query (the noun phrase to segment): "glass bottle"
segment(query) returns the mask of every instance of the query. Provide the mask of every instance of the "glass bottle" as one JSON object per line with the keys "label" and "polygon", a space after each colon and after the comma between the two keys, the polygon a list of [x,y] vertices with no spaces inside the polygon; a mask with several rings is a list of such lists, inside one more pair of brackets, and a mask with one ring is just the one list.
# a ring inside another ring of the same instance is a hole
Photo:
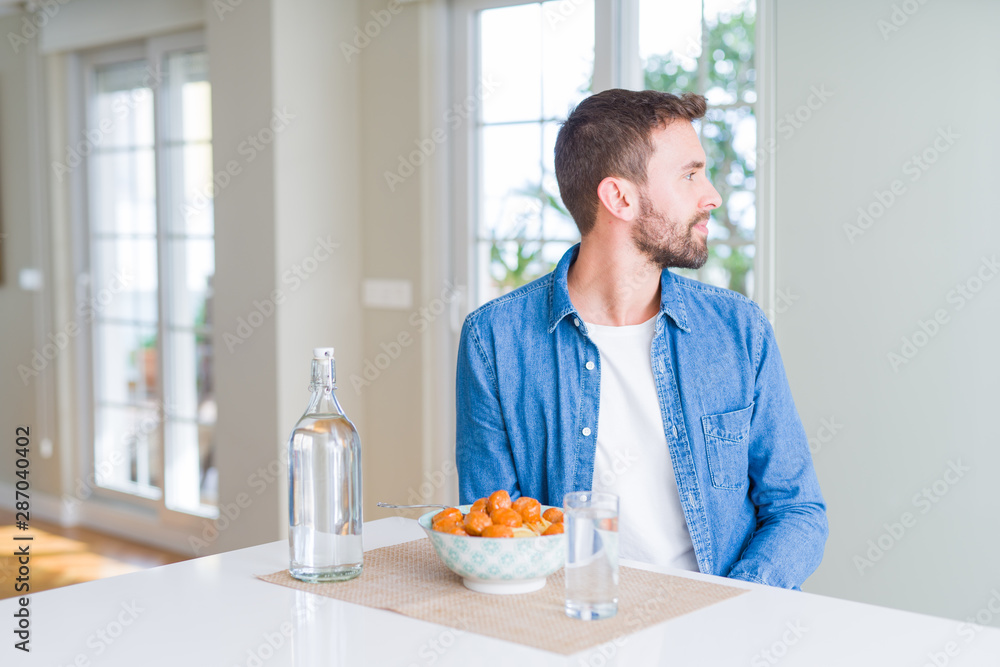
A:
{"label": "glass bottle", "polygon": [[306,411],[296,425],[289,441],[289,512],[290,574],[297,579],[310,582],[339,581],[351,579],[361,574],[363,558],[362,543],[362,477],[360,439],[354,425],[345,415],[335,395],[335,365],[333,348],[316,348],[313,352],[310,389],[312,396]]}

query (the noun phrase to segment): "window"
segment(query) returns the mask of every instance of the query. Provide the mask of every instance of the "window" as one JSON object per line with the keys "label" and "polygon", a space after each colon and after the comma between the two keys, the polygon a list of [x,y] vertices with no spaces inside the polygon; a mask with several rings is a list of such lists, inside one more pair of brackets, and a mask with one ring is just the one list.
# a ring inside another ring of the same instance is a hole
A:
{"label": "window", "polygon": [[694,92],[705,95],[709,108],[698,128],[707,156],[709,178],[720,193],[723,204],[713,212],[709,225],[709,259],[700,270],[677,270],[682,274],[752,296],[753,285],[755,207],[756,100],[755,39],[755,0],[706,0],[701,3],[666,3],[656,0],[640,0],[639,51],[642,62],[645,88],[675,93]]}
{"label": "window", "polygon": [[215,399],[213,390],[211,304],[215,252],[212,199],[205,196],[212,175],[210,90],[207,56],[197,34],[159,38],[140,45],[89,54],[82,59],[84,81],[84,134],[89,149],[85,168],[89,254],[92,405],[88,409],[93,419],[90,460],[99,492],[172,511],[205,516],[216,515],[217,483],[214,462]]}
{"label": "window", "polygon": [[[591,93],[594,64],[594,0],[577,3],[570,13],[561,8],[562,0],[485,10],[479,14],[480,80],[495,83],[493,93],[483,96],[476,133],[481,156],[477,235],[478,298],[481,303],[547,273],[579,236],[575,223],[562,204],[554,172],[553,151],[558,128],[572,107]],[[517,35],[518,48],[511,49],[511,35]]]}
{"label": "window", "polygon": [[[468,227],[457,235],[470,243],[469,261],[463,266],[472,288],[473,307],[549,272],[566,249],[579,239],[577,228],[561,202],[553,169],[553,147],[560,123],[575,104],[598,89],[639,86],[676,93],[691,91],[705,95],[710,107],[705,119],[697,125],[706,150],[709,175],[724,200],[709,224],[709,261],[699,270],[678,272],[753,296],[756,141],[755,0],[706,0],[702,2],[666,3],[659,0],[594,0],[518,3],[484,0],[456,2],[456,44],[473,52],[461,60],[474,63],[471,76],[458,76],[459,81],[493,82],[493,92],[481,98],[477,122],[471,127],[470,150],[461,152],[455,173],[472,175],[467,184],[468,202],[459,197],[456,210],[469,212]],[[629,63],[639,63],[638,75],[632,76]]]}

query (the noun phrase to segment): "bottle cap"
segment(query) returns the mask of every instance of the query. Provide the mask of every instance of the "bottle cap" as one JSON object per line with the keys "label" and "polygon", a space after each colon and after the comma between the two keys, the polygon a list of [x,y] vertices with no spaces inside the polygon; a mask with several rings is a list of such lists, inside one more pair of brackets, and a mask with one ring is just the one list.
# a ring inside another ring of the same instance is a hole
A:
{"label": "bottle cap", "polygon": [[320,360],[327,359],[334,359],[334,347],[320,347],[313,350],[314,359]]}

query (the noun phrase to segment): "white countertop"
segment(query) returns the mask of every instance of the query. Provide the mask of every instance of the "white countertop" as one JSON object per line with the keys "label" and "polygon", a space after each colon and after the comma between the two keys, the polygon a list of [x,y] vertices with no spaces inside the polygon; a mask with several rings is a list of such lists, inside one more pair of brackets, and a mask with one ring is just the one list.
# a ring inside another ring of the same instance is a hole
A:
{"label": "white countertop", "polygon": [[[484,665],[637,666],[642,665],[859,666],[922,665],[1000,666],[1000,629],[974,629],[954,621],[691,573],[660,569],[665,572],[747,588],[752,592],[661,624],[590,651],[566,657],[405,617],[396,613],[362,607],[260,581],[254,577],[287,567],[287,542],[282,541],[31,595],[31,654],[13,649],[15,599],[0,600],[1,665],[136,667],[184,666],[239,667],[369,666]],[[369,549],[426,537],[413,519],[394,518],[365,523],[365,548]]]}

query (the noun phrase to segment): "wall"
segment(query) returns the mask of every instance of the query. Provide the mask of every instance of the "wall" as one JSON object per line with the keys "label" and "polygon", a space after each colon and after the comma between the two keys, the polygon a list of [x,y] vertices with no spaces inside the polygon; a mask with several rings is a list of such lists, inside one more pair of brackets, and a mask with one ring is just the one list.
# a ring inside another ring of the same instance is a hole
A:
{"label": "wall", "polygon": [[[36,308],[39,304],[39,293],[24,291],[17,285],[20,269],[39,267],[37,239],[31,223],[33,213],[29,177],[31,166],[29,155],[30,121],[26,101],[29,93],[28,72],[29,47],[14,50],[6,39],[0,51],[0,217],[0,247],[3,283],[0,287],[0,320],[2,327],[0,341],[0,433],[6,441],[13,440],[16,426],[37,426],[38,383],[50,378],[29,375],[25,383],[17,369],[20,364],[30,368],[33,350],[37,349],[36,330]],[[32,434],[35,450],[32,457],[32,484],[41,489],[58,489],[58,469],[38,454],[42,433],[37,427]],[[5,452],[0,462],[0,483],[14,484],[13,454]],[[20,15],[0,19],[0,35],[19,34],[22,28]]]}
{"label": "wall", "polygon": [[1000,454],[990,419],[1000,397],[996,332],[1000,325],[1000,281],[995,264],[1000,245],[998,167],[994,155],[1000,136],[995,119],[1000,100],[1000,57],[993,46],[1000,5],[982,0],[941,3],[873,3],[851,0],[838,4],[777,2],[777,28],[776,285],[787,297],[777,317],[776,330],[796,400],[813,445],[815,462],[829,508],[831,534],[822,566],[804,587],[813,592],[962,619],[984,609],[1000,581],[996,566],[1000,502],[994,490]]}
{"label": "wall", "polygon": [[276,247],[276,144],[295,128],[290,125],[250,158],[248,137],[257,137],[263,127],[268,129],[274,107],[272,12],[270,3],[244,3],[234,11],[218,14],[206,3],[205,27],[212,81],[213,129],[213,169],[218,173],[234,160],[240,172],[215,193],[216,271],[214,286],[215,364],[218,410],[217,431],[220,503],[232,503],[242,493],[254,500],[211,545],[211,551],[222,551],[277,537],[281,521],[281,480],[267,472],[279,458],[282,425],[279,415],[277,334],[281,312],[266,318],[250,332],[239,328],[241,317],[244,322],[278,288]]}
{"label": "wall", "polygon": [[[273,3],[269,20],[258,9],[256,18],[241,17],[248,3],[218,20],[210,10],[207,19],[216,113],[216,165],[223,165],[240,139],[262,127],[265,100],[295,116],[275,141],[273,155],[273,221],[254,194],[264,186],[248,180],[227,189],[216,201],[218,244],[242,249],[221,259],[217,321],[234,323],[253,308],[253,301],[280,289],[285,298],[273,319],[233,354],[219,359],[220,394],[228,397],[227,423],[219,431],[257,443],[258,460],[251,461],[234,449],[225,463],[230,486],[223,485],[224,496],[247,490],[249,476],[283,449],[286,435],[305,407],[309,351],[315,346],[332,345],[337,349],[338,397],[362,436],[365,516],[369,520],[392,513],[374,508],[378,500],[407,502],[433,471],[447,470],[449,427],[445,413],[452,400],[446,371],[441,377],[435,345],[452,322],[444,315],[422,329],[420,312],[445,290],[446,267],[433,261],[448,250],[428,235],[445,224],[432,196],[431,175],[443,171],[443,151],[393,192],[387,188],[383,172],[396,168],[398,156],[430,133],[434,113],[423,105],[434,59],[440,62],[443,39],[426,39],[443,28],[441,2],[389,6],[386,2],[336,3],[305,1]],[[362,278],[409,280],[413,287],[413,307],[399,311],[361,307]],[[249,518],[253,525],[284,525],[284,479],[265,495],[266,514]],[[317,248],[319,237],[338,246],[304,281],[293,277]],[[374,377],[366,373],[387,349],[392,361]],[[271,20],[270,35],[255,35],[237,22],[251,20],[260,31]],[[436,500],[448,492],[447,484],[437,484],[423,500]],[[229,535],[218,548],[235,548],[248,538]],[[259,439],[273,432],[275,448],[265,455]],[[248,268],[261,261],[252,286],[245,284]],[[269,52],[271,62],[252,62],[254,52]],[[355,42],[356,32],[368,28],[376,36]],[[409,334],[413,343],[392,348],[402,334]]]}
{"label": "wall", "polygon": [[[356,351],[361,348],[359,194],[354,165],[358,164],[356,73],[337,70],[335,46],[328,36],[330,29],[354,23],[354,7],[348,3],[285,0],[271,3],[243,3],[221,14],[207,3],[206,30],[213,84],[213,149],[216,174],[232,160],[241,166],[241,173],[215,195],[217,270],[215,313],[219,335],[229,333],[228,343],[217,338],[218,428],[221,503],[232,503],[243,493],[253,501],[212,546],[216,552],[281,538],[287,527],[287,488],[284,465],[287,437],[307,404],[311,351],[315,346],[336,346],[340,376],[357,372],[361,366]],[[362,401],[345,395],[344,408],[363,434],[366,426]],[[255,310],[264,321],[247,336],[239,334],[240,321],[249,322]],[[253,135],[265,146],[250,161],[246,141]],[[280,464],[278,476],[269,474]]]}
{"label": "wall", "polygon": [[[336,394],[365,441],[368,428],[363,398],[348,391],[347,377],[360,372],[363,323],[359,296],[363,261],[358,166],[360,160],[358,95],[359,73],[356,68],[345,68],[336,40],[331,35],[354,25],[356,9],[352,3],[331,3],[325,0],[275,1],[272,6],[274,105],[296,116],[275,143],[275,228],[274,233],[275,281],[289,296],[278,312],[278,398],[279,436],[282,447],[309,400],[308,384],[313,347],[335,346],[339,390]],[[294,275],[295,266],[302,267],[302,279]],[[371,502],[371,493],[365,492],[366,501]]]}
{"label": "wall", "polygon": [[[187,552],[192,536],[201,540],[198,555],[274,540],[283,535],[287,519],[283,454],[288,435],[306,403],[311,348],[331,344],[338,347],[338,368],[343,378],[360,371],[363,321],[359,300],[362,253],[360,220],[357,68],[336,68],[341,55],[329,32],[355,25],[355,4],[312,1],[200,3],[199,22],[205,31],[213,86],[213,156],[216,175],[235,160],[240,172],[216,190],[215,211],[217,249],[213,321],[216,328],[217,448],[223,515],[214,527],[209,520],[156,522],[155,513],[129,512],[89,497],[76,515],[68,515],[58,498],[72,493],[81,476],[75,454],[82,445],[73,418],[77,396],[87,388],[75,384],[80,356],[70,348],[47,370],[45,386],[26,388],[15,373],[17,364],[30,364],[32,351],[53,327],[34,313],[56,310],[58,323],[74,316],[75,273],[71,260],[73,210],[68,186],[51,179],[43,147],[29,152],[29,142],[48,133],[49,158],[59,158],[72,137],[67,110],[73,99],[71,71],[60,49],[75,48],[69,23],[85,19],[98,22],[107,30],[87,33],[89,46],[136,37],[135,21],[107,15],[116,8],[104,0],[78,0],[47,19],[46,30],[28,41],[52,51],[41,65],[7,49],[0,50],[3,210],[8,282],[0,289],[0,315],[3,321],[2,426],[12,435],[15,423],[53,424],[47,434],[55,440],[50,459],[33,458],[34,510],[49,520],[78,521]],[[190,2],[161,1],[148,26],[150,33],[191,25]],[[12,280],[26,265],[46,268],[44,299],[17,289]],[[344,406],[364,437],[367,433],[363,397],[344,394]],[[47,90],[52,106],[33,102],[30,80]],[[248,336],[237,328],[256,310],[264,316]],[[20,16],[2,20],[3,35],[23,29]],[[250,157],[246,148],[252,135],[265,146]],[[9,465],[0,466],[0,484],[13,482]],[[265,304],[280,292],[282,302],[273,310]],[[297,267],[305,277],[295,282],[289,272]],[[50,201],[40,196],[51,185]]]}
{"label": "wall", "polygon": [[[450,408],[453,404],[453,363],[447,344],[451,323],[449,255],[444,188],[450,137],[442,143],[431,138],[433,133],[447,128],[444,118],[447,91],[433,70],[447,71],[443,51],[447,36],[447,18],[440,1],[393,5],[383,0],[362,0],[356,27],[376,35],[365,43],[350,26],[336,31],[333,38],[346,50],[337,67],[360,72],[361,139],[362,147],[359,173],[362,199],[364,278],[404,280],[412,283],[413,306],[398,310],[371,308],[364,309],[364,366],[354,379],[341,374],[340,394],[365,398],[367,432],[361,434],[364,445],[366,518],[378,518],[398,512],[371,509],[375,501],[395,503],[457,502],[453,476],[453,426]],[[410,158],[423,142],[425,157]],[[375,20],[388,18],[386,25],[376,30]],[[386,172],[403,177],[388,183]],[[401,160],[414,169],[399,168]],[[361,43],[360,54],[350,50]]]}

